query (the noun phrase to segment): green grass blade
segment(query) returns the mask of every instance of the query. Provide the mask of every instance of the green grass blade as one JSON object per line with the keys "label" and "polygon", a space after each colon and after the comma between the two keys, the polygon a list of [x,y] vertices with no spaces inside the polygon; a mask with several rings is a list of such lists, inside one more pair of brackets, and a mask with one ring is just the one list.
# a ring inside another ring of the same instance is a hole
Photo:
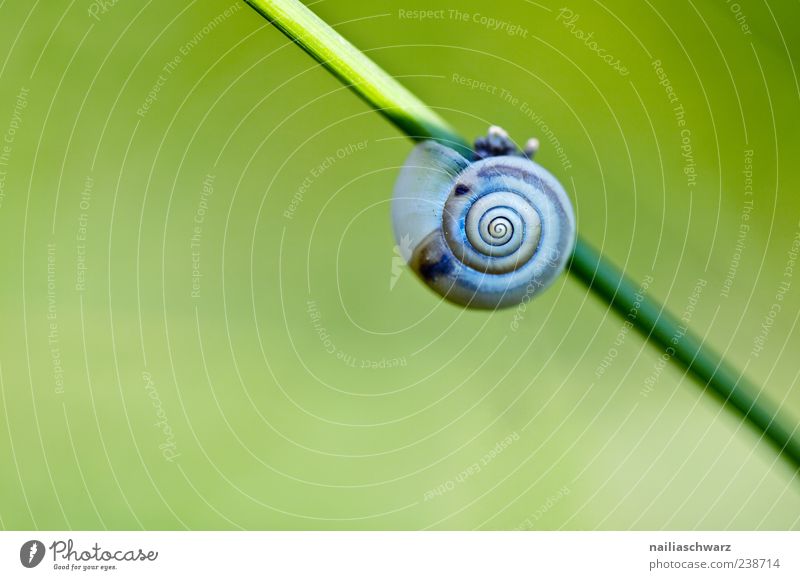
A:
{"label": "green grass blade", "polygon": [[754,385],[684,326],[658,302],[639,293],[640,287],[622,273],[587,242],[579,240],[572,257],[570,272],[587,285],[598,296],[637,328],[652,343],[659,345],[670,356],[670,360],[682,365],[725,404],[738,411],[756,427],[796,467],[800,466],[800,440],[797,427],[781,416],[779,407],[771,401]]}
{"label": "green grass blade", "polygon": [[[779,407],[762,395],[760,390],[687,329],[682,329],[676,318],[668,313],[663,305],[648,297],[639,300],[638,314],[632,321],[629,315],[637,299],[639,285],[635,284],[579,236],[572,258],[569,271],[588,286],[596,295],[633,324],[649,341],[671,354],[670,359],[685,368],[729,407],[738,411],[766,438],[773,443],[784,457],[796,468],[800,468],[800,438],[796,424],[781,416]],[[245,0],[249,4],[413,140],[433,139],[464,152],[469,150],[470,145],[439,116],[298,0]]]}
{"label": "green grass blade", "polygon": [[415,141],[433,139],[458,150],[463,154],[470,151],[470,145],[459,135],[437,114],[315,14],[298,1],[285,2],[272,0],[244,0],[249,4],[379,112]]}

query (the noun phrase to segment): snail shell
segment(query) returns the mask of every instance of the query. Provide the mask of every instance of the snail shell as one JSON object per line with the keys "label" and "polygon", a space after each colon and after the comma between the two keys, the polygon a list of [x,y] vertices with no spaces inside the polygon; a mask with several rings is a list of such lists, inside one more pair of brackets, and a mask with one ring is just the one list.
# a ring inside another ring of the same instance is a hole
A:
{"label": "snail shell", "polygon": [[454,150],[433,141],[424,141],[415,147],[404,164],[396,183],[392,201],[392,217],[395,236],[400,252],[413,271],[433,289],[450,301],[470,307],[491,309],[512,306],[528,300],[548,287],[565,268],[575,243],[576,230],[574,211],[564,188],[549,172],[527,157],[504,150],[471,162]]}

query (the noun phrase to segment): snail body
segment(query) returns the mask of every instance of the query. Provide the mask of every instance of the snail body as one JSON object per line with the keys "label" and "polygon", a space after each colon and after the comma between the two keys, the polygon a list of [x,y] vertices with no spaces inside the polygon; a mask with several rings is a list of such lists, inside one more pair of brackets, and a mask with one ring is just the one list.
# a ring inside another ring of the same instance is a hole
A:
{"label": "snail body", "polygon": [[401,254],[413,271],[430,287],[448,300],[468,307],[491,309],[516,305],[533,297],[550,285],[565,268],[575,243],[575,215],[567,194],[554,176],[512,146],[503,131],[493,127],[485,141],[476,141],[476,160],[470,161],[454,150],[433,141],[423,141],[412,150],[398,177],[392,199],[392,217],[395,236]]}

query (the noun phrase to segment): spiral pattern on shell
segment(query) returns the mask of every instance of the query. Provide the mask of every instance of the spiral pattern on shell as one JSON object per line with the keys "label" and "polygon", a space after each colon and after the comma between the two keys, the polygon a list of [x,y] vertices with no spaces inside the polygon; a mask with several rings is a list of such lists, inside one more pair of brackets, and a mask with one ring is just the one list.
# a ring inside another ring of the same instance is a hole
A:
{"label": "spiral pattern on shell", "polygon": [[426,141],[416,146],[403,168],[396,184],[392,204],[393,225],[398,245],[411,268],[432,288],[449,300],[472,307],[491,308],[510,306],[531,298],[550,285],[565,268],[575,242],[575,221],[573,209],[564,190],[555,178],[535,162],[522,156],[502,155],[470,162],[455,151],[432,141]]}
{"label": "spiral pattern on shell", "polygon": [[525,197],[509,191],[498,191],[484,194],[466,204],[457,197],[450,197],[445,205],[443,215],[444,234],[450,248],[460,261],[479,272],[498,274],[516,270],[530,259],[538,247],[541,235],[541,220],[537,211]]}

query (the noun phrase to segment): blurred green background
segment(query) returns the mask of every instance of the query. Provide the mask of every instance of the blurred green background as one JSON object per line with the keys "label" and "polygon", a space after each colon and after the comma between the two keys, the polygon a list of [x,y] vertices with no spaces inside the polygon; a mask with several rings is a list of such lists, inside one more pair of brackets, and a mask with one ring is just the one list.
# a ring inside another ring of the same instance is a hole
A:
{"label": "blurred green background", "polygon": [[[775,450],[636,334],[573,278],[566,276],[524,311],[470,312],[442,302],[398,263],[387,207],[395,178],[410,142],[240,0],[176,2],[5,1],[0,7],[0,245],[5,275],[0,280],[0,526],[11,529],[229,529],[800,529],[800,481]],[[797,320],[800,309],[798,158],[800,151],[797,3],[753,1],[477,2],[327,1],[311,7],[471,139],[498,123],[520,142],[537,135],[543,144],[537,159],[561,179],[576,205],[580,232],[637,280],[652,279],[647,292],[678,314],[690,311],[692,325],[795,417],[800,416]]]}

